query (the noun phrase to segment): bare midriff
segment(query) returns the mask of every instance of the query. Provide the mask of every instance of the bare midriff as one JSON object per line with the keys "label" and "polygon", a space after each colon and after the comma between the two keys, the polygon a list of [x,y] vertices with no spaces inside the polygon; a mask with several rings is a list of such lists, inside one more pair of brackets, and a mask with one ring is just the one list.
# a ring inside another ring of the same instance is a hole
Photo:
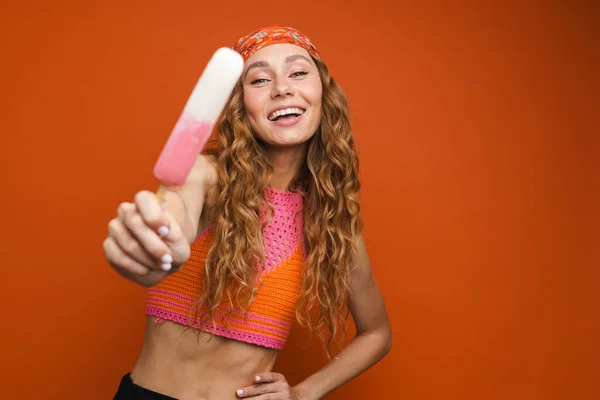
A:
{"label": "bare midriff", "polygon": [[278,355],[277,350],[228,339],[202,332],[198,332],[170,321],[162,321],[156,324],[156,318],[147,316],[145,339],[137,362],[131,373],[131,377],[134,383],[147,389],[182,400],[233,400],[237,398],[235,390],[252,384],[256,373],[271,371]]}

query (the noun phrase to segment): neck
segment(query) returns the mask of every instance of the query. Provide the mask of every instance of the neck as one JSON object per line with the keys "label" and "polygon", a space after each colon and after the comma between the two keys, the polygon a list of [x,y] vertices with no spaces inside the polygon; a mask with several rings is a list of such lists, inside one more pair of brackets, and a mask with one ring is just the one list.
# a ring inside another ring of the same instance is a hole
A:
{"label": "neck", "polygon": [[269,184],[273,189],[285,191],[289,190],[292,182],[297,176],[305,162],[307,149],[307,145],[304,144],[299,147],[281,148],[272,148],[268,149],[268,154],[269,160],[273,168],[273,172]]}

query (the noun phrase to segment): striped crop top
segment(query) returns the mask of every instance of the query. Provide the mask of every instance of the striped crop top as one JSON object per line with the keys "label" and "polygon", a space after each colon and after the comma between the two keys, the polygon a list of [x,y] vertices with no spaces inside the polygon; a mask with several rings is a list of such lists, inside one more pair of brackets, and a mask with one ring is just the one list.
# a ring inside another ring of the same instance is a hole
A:
{"label": "striped crop top", "polygon": [[[265,197],[273,207],[274,216],[264,228],[265,262],[261,274],[262,284],[258,290],[255,299],[247,313],[235,310],[228,315],[226,321],[221,319],[230,309],[222,304],[215,314],[215,326],[210,320],[201,328],[218,336],[275,349],[282,349],[285,344],[295,316],[295,309],[300,294],[305,255],[303,224],[303,206],[302,197],[300,193],[279,191],[268,187],[265,192]],[[201,233],[192,245],[190,258],[182,268],[148,290],[145,314],[200,329],[198,319],[192,324],[193,308],[202,286],[203,270],[208,252],[214,237],[213,226]]]}

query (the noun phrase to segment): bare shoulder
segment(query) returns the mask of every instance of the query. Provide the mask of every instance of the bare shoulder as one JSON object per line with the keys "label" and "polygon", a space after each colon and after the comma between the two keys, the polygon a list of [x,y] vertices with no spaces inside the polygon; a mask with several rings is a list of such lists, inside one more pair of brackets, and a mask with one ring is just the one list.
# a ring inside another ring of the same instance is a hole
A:
{"label": "bare shoulder", "polygon": [[188,178],[188,181],[193,182],[192,185],[199,188],[203,199],[204,207],[203,206],[204,211],[202,214],[206,213],[214,202],[216,195],[216,188],[218,179],[217,166],[217,161],[215,157],[211,155],[199,155],[197,158]]}
{"label": "bare shoulder", "polygon": [[371,263],[367,248],[362,233],[358,238],[358,240],[354,263],[354,267],[352,270],[351,280],[356,285],[364,284],[366,282],[372,279],[372,272]]}
{"label": "bare shoulder", "polygon": [[206,155],[198,155],[188,177],[188,180],[197,184],[199,183],[207,190],[211,189],[215,184],[216,186],[217,179],[216,160],[214,156]]}

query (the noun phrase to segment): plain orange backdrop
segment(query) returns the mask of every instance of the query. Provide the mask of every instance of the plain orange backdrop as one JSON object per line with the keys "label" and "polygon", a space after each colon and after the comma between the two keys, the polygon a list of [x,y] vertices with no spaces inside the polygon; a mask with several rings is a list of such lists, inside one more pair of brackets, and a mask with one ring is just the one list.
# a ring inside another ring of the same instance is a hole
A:
{"label": "plain orange backdrop", "polygon": [[[306,0],[301,2],[218,1],[62,1],[23,1],[3,4],[0,20],[2,94],[0,112],[2,195],[0,354],[0,397],[31,399],[110,399],[122,375],[132,368],[143,336],[145,290],[117,276],[105,263],[101,244],[118,203],[130,200],[137,190],[157,188],[151,169],[206,61],[217,47],[232,45],[239,36],[268,23],[284,23],[302,29],[315,43],[348,96],[361,162],[365,235],[375,273],[386,300],[393,327],[393,350],[381,363],[327,398],[334,399],[591,400],[600,398],[599,192],[600,154],[599,128],[600,8],[594,1],[535,2],[471,1],[410,2],[374,0],[355,3]],[[276,366],[294,384],[324,363],[319,341],[307,342],[305,331],[297,329]]]}

